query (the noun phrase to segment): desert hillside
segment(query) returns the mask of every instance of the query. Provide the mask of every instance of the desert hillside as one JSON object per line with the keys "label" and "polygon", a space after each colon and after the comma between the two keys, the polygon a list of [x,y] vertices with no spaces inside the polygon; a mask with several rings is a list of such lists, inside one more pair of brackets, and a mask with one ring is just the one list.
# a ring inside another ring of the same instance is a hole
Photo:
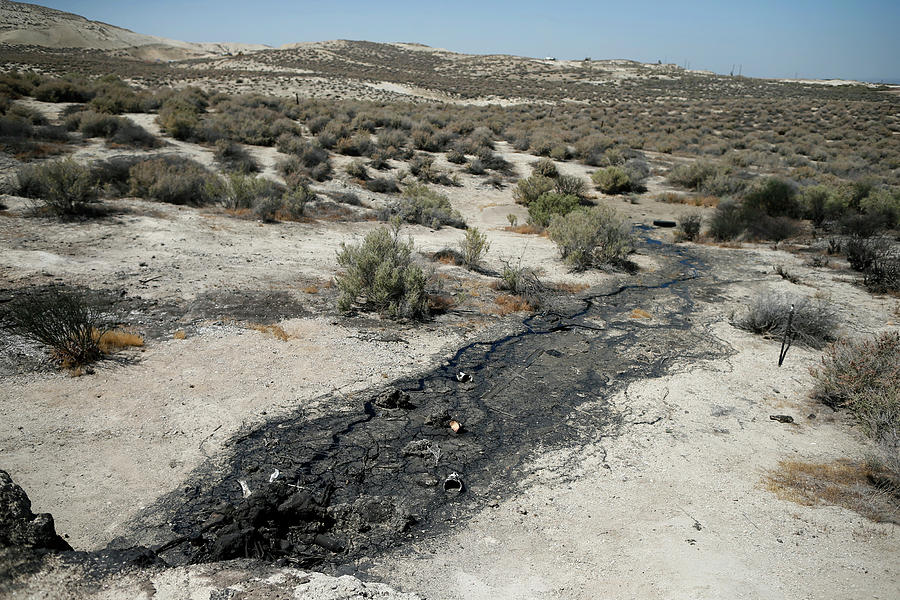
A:
{"label": "desert hillside", "polygon": [[0,42],[19,45],[29,45],[53,48],[77,48],[111,50],[129,49],[135,57],[147,60],[168,59],[179,59],[262,49],[267,47],[261,44],[212,43],[195,43],[142,34],[101,22],[89,20],[81,16],[33,4],[3,0],[0,4]]}

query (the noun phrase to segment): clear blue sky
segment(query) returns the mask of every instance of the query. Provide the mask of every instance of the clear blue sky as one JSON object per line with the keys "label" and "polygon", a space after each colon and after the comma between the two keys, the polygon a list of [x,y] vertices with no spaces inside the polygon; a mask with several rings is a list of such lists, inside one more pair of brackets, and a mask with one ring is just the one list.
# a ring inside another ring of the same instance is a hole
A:
{"label": "clear blue sky", "polygon": [[659,60],[725,73],[742,63],[744,75],[767,77],[831,77],[900,82],[900,0],[745,0],[741,2],[677,2],[658,0],[578,1],[565,0],[504,2],[456,0],[450,2],[354,0],[317,1],[231,0],[184,2],[169,0],[44,0],[37,3],[144,33],[190,41],[228,41],[277,45],[291,42],[336,39],[417,42],[467,53],[501,53],[541,57],[550,55],[562,58],[626,58],[649,62]]}

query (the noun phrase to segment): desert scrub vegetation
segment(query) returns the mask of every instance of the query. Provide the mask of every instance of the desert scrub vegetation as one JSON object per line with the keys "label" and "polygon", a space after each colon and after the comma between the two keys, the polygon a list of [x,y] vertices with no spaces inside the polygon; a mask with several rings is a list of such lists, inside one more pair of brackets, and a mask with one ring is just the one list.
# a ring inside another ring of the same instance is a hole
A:
{"label": "desert scrub vegetation", "polygon": [[119,145],[143,148],[156,148],[162,145],[161,141],[143,128],[126,118],[108,114],[104,114],[91,111],[83,111],[69,114],[65,120],[65,127],[70,131],[78,131],[86,138],[93,138],[100,137],[104,138],[112,145]]}
{"label": "desert scrub vegetation", "polygon": [[827,348],[819,367],[811,370],[816,382],[813,392],[813,397],[833,408],[844,408],[852,413],[868,435],[876,441],[895,478],[895,486],[900,484],[900,332],[886,332],[869,339],[855,340],[838,340]]}
{"label": "desert scrub vegetation", "polygon": [[[752,333],[775,339],[783,339],[786,335],[794,342],[812,348],[822,348],[826,343],[835,339],[835,333],[838,323],[838,317],[827,301],[822,299],[797,296],[776,292],[766,292],[753,297],[749,302],[745,313],[733,321],[736,326]],[[789,315],[793,306],[793,317]],[[790,319],[790,330],[787,329]]]}
{"label": "desert scrub vegetation", "polygon": [[96,179],[90,168],[70,158],[33,165],[24,165],[15,175],[12,184],[12,192],[17,195],[42,201],[44,210],[58,217],[72,217],[92,215],[92,204],[98,200],[99,190]]}
{"label": "desert scrub vegetation", "polygon": [[516,203],[527,206],[538,199],[541,195],[554,189],[555,183],[554,179],[540,175],[532,175],[518,181],[513,192],[513,196]]}
{"label": "desert scrub vegetation", "polygon": [[581,201],[579,197],[574,195],[567,195],[554,192],[545,192],[534,201],[528,205],[528,219],[530,224],[543,228],[549,226],[553,217],[557,215],[566,215],[575,210],[581,205]]}
{"label": "desert scrub vegetation", "polygon": [[576,210],[564,215],[554,216],[548,229],[550,239],[556,243],[562,259],[574,270],[582,270],[603,265],[626,266],[626,258],[634,249],[634,237],[624,219],[617,214],[615,210],[605,205],[584,209]]}
{"label": "desert scrub vegetation", "polygon": [[462,229],[466,227],[465,222],[459,212],[453,209],[449,199],[445,196],[423,184],[413,184],[404,188],[400,198],[388,204],[380,214],[380,218],[386,221],[397,217],[403,222],[419,224],[439,230],[443,225]]}
{"label": "desert scrub vegetation", "polygon": [[624,169],[616,166],[611,166],[595,171],[591,176],[592,180],[599,190],[606,194],[619,194],[628,192],[632,190],[632,183],[628,175]]}
{"label": "desert scrub vegetation", "polygon": [[178,156],[170,155],[138,162],[129,169],[129,188],[132,195],[161,202],[183,205],[203,206],[216,201],[222,184],[220,178],[200,164],[190,159]]}
{"label": "desert scrub vegetation", "polygon": [[333,171],[327,150],[316,142],[312,142],[293,135],[281,135],[277,142],[277,150],[290,155],[278,163],[277,169],[289,182],[301,178],[311,179],[315,181],[325,181],[331,177]]}
{"label": "desert scrub vegetation", "polygon": [[477,268],[481,261],[489,250],[490,244],[485,233],[481,232],[477,227],[472,227],[467,229],[463,238],[459,244],[460,255],[463,266],[472,269]]}
{"label": "desert scrub vegetation", "polygon": [[38,343],[49,349],[54,357],[65,367],[73,368],[93,362],[101,358],[103,353],[99,342],[110,327],[99,304],[86,294],[74,291],[55,290],[42,293],[18,295],[3,311],[2,327],[7,331]]}
{"label": "desert scrub vegetation", "polygon": [[230,140],[220,139],[215,144],[214,156],[217,163],[224,171],[238,173],[245,175],[260,172],[260,167],[258,163],[249,152],[238,143]]}
{"label": "desert scrub vegetation", "polygon": [[676,231],[676,241],[693,241],[699,238],[702,225],[702,215],[698,213],[689,213],[684,215],[679,219]]}
{"label": "desert scrub vegetation", "polygon": [[368,233],[360,244],[343,244],[337,255],[338,263],[343,270],[336,275],[336,283],[339,291],[338,308],[341,312],[348,313],[355,307],[376,311],[395,319],[425,319],[428,315],[428,301],[426,291],[428,278],[422,267],[416,264],[413,259],[414,247],[412,240],[401,240],[399,232],[399,223],[395,222],[391,228],[378,228]]}

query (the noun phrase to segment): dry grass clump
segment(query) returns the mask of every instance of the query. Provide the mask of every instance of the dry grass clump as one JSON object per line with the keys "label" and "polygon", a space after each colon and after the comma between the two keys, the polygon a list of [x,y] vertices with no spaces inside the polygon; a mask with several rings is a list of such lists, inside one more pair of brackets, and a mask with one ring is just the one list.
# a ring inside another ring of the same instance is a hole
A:
{"label": "dry grass clump", "polygon": [[821,348],[829,341],[834,340],[838,321],[837,315],[826,301],[816,298],[801,297],[775,292],[767,292],[756,296],[750,301],[746,313],[734,323],[737,327],[768,338],[781,339],[785,336],[792,305],[794,309],[790,332],[791,339],[797,343],[814,348]]}
{"label": "dry grass clump", "polygon": [[672,204],[683,204],[701,207],[716,207],[720,201],[719,197],[702,195],[686,194],[682,194],[674,192],[664,192],[656,197],[656,201]]}
{"label": "dry grass clump", "polygon": [[281,341],[286,341],[291,338],[282,327],[276,324],[269,325],[256,323],[247,323],[246,327],[264,334],[272,336]]}
{"label": "dry grass clump", "polygon": [[93,335],[100,350],[104,354],[111,354],[119,350],[130,347],[140,347],[144,346],[144,341],[143,337],[131,331],[119,329],[103,331],[94,330]]}
{"label": "dry grass clump", "polygon": [[812,463],[795,460],[783,460],[779,462],[778,468],[768,473],[765,480],[767,488],[782,499],[808,506],[824,505],[843,506],[873,520],[881,522],[900,523],[900,488],[892,486],[886,478],[891,476],[876,465],[842,459],[829,463]]}
{"label": "dry grass clump", "polygon": [[513,294],[504,294],[499,296],[494,300],[497,307],[496,312],[500,315],[505,315],[520,312],[531,312],[535,309],[526,299],[521,296]]}

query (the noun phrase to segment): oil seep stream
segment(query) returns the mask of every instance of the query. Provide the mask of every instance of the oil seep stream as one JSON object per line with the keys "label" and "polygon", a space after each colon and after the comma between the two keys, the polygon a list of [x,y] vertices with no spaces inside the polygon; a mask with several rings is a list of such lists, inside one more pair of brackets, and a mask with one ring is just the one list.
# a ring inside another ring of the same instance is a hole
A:
{"label": "oil seep stream", "polygon": [[[525,475],[534,450],[596,446],[623,427],[623,415],[608,400],[631,381],[664,375],[676,360],[686,362],[716,357],[726,352],[708,333],[692,323],[695,290],[711,279],[697,251],[644,239],[643,246],[663,263],[657,272],[630,277],[632,282],[595,295],[555,302],[552,308],[524,319],[517,330],[501,338],[467,344],[436,369],[421,376],[396,381],[391,388],[356,400],[334,397],[334,410],[314,418],[302,412],[267,424],[228,443],[229,456],[201,467],[188,485],[167,495],[132,525],[134,531],[148,531],[158,543],[155,549],[168,563],[181,564],[249,556],[339,571],[342,565],[354,564],[357,571],[365,558],[417,536],[437,534],[495,496],[508,494]],[[451,419],[462,425],[458,434],[449,425]],[[137,540],[117,540],[119,548]]]}

